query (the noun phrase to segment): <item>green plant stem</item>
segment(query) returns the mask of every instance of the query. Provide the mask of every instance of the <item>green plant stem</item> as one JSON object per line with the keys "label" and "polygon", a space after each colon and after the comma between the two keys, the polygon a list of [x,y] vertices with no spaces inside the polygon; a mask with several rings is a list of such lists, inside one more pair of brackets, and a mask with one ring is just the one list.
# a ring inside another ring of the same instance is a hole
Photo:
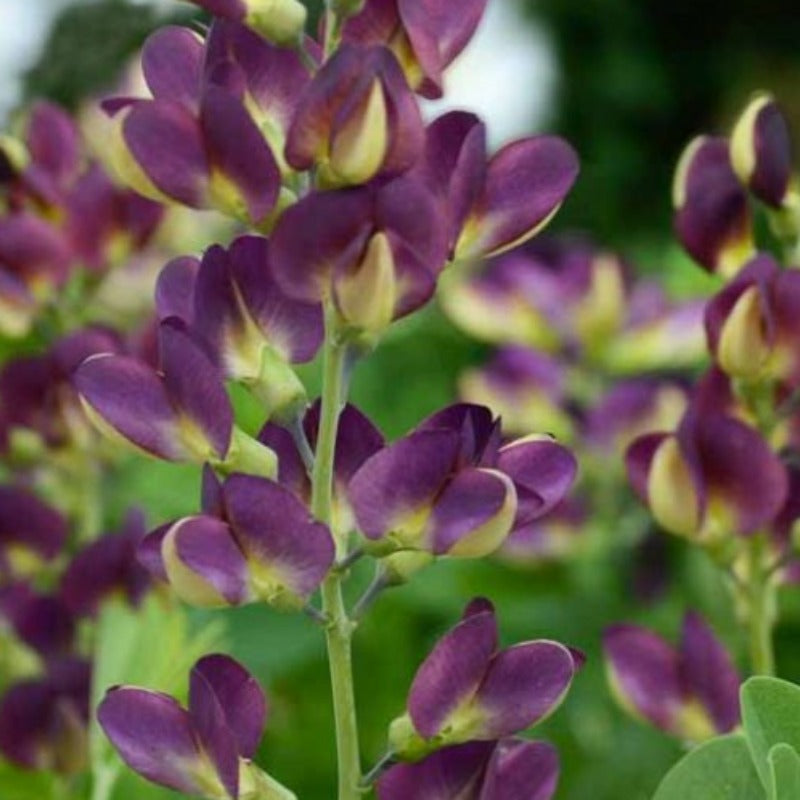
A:
{"label": "green plant stem", "polygon": [[773,676],[775,671],[773,639],[773,630],[775,618],[775,584],[764,563],[765,549],[765,536],[759,533],[754,536],[748,544],[748,563],[746,593],[750,660],[753,674]]}
{"label": "green plant stem", "polygon": [[324,61],[331,57],[338,47],[341,37],[344,19],[334,10],[328,1],[326,12],[325,25]]}
{"label": "green plant stem", "polygon": [[[352,666],[351,642],[354,625],[347,615],[342,592],[342,575],[332,569],[322,586],[323,613],[327,616],[326,639],[330,672],[335,722],[338,766],[338,800],[358,800],[361,771]],[[332,517],[332,492],[335,446],[339,415],[344,401],[347,346],[338,337],[333,309],[328,308],[326,315],[326,330],[321,415],[312,479],[312,510],[316,518],[330,525]],[[336,545],[338,559],[346,553],[347,541],[338,540]]]}

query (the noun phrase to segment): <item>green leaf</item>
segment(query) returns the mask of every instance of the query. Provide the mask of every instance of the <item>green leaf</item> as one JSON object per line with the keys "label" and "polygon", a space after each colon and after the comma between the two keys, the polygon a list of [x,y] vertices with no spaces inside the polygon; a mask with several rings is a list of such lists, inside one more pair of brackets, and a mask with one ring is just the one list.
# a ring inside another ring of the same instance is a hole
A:
{"label": "green leaf", "polygon": [[652,800],[764,800],[765,794],[751,759],[746,740],[739,734],[731,734],[710,740],[690,752],[665,775]]}
{"label": "green leaf", "polygon": [[797,800],[800,796],[800,758],[794,748],[787,744],[783,743],[774,746],[769,752],[768,757],[771,773],[770,800]]}
{"label": "green leaf", "polygon": [[778,744],[785,743],[800,752],[800,687],[786,681],[771,677],[757,676],[747,680],[743,685],[740,692],[743,723],[748,743],[763,786],[768,790],[772,780],[768,756],[772,748]]}

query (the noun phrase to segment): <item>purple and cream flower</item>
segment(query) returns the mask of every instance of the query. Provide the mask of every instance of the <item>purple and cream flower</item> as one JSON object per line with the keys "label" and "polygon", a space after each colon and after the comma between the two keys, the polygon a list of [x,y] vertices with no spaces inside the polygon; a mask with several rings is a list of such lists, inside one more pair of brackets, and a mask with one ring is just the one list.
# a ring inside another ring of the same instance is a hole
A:
{"label": "purple and cream flower", "polygon": [[417,671],[408,695],[407,711],[390,725],[389,742],[396,757],[405,761],[418,761],[441,747],[477,741],[494,741],[523,731],[550,715],[563,700],[575,674],[582,664],[582,656],[559,643],[547,640],[528,641],[503,649],[499,648],[497,627],[493,605],[487,600],[478,597],[469,603],[460,622],[440,639]]}
{"label": "purple and cream flower", "polygon": [[168,695],[131,686],[122,686],[110,689],[98,708],[98,719],[103,730],[125,763],[133,770],[149,781],[186,794],[219,800],[237,800],[252,791],[256,771],[251,762],[262,735],[267,716],[267,702],[262,689],[246,669],[228,656],[217,654],[204,657],[195,664],[190,675],[188,710]]}
{"label": "purple and cream flower", "polygon": [[61,579],[59,590],[59,597],[73,613],[79,616],[92,616],[96,614],[102,602],[113,595],[118,594],[134,605],[138,604],[151,584],[148,574],[137,560],[137,549],[146,532],[144,516],[140,510],[134,508],[128,512],[120,531],[106,534],[85,547],[73,556]]}
{"label": "purple and cream flower", "polygon": [[784,504],[788,489],[787,469],[757,431],[743,422],[720,412],[690,407],[674,433],[651,433],[639,438],[628,448],[626,459],[630,482],[640,499],[647,504],[656,520],[666,530],[712,546],[733,534],[750,535],[772,520]]}
{"label": "purple and cream flower", "polygon": [[282,608],[293,609],[301,607],[324,580],[334,561],[334,543],[328,528],[311,517],[305,504],[288,489],[273,481],[251,475],[233,474],[220,484],[210,468],[206,467],[203,480],[203,513],[164,525],[146,537],[139,550],[139,560],[154,576],[167,581],[179,597],[190,604],[202,607],[235,606],[257,601],[267,602]]}
{"label": "purple and cream flower", "polygon": [[735,278],[707,304],[705,317],[706,329],[709,347],[718,365],[731,377],[749,380],[777,379],[792,383],[800,377],[800,365],[797,354],[800,343],[800,273],[792,269],[782,270],[770,255],[761,254],[750,261]]}
{"label": "purple and cream flower", "polygon": [[577,156],[568,143],[559,137],[543,135],[517,140],[506,145],[487,161],[485,125],[475,115],[464,112],[450,112],[428,125],[424,156],[417,170],[446,208],[449,250],[455,259],[473,259],[494,255],[522,244],[541,230],[557,212],[577,177],[579,165]]}
{"label": "purple and cream flower", "polygon": [[603,642],[609,680],[615,696],[626,711],[672,735],[688,741],[697,742],[732,730],[740,723],[739,690],[740,678],[727,652],[704,620],[697,613],[688,613],[684,619],[680,644],[677,649],[652,631],[633,625],[620,624],[609,627],[604,633]]}
{"label": "purple and cream flower", "polygon": [[377,792],[379,800],[551,800],[557,787],[559,772],[558,753],[545,741],[531,741],[515,738],[506,738],[499,741],[473,742],[442,748],[416,763],[395,765],[378,781]]}
{"label": "purple and cream flower", "polygon": [[7,578],[25,576],[35,571],[43,561],[51,561],[59,555],[68,535],[67,522],[59,512],[47,505],[27,489],[15,486],[0,486],[0,576]]}
{"label": "purple and cream flower", "polygon": [[0,752],[12,763],[30,770],[52,770],[66,774],[76,774],[84,771],[88,765],[88,731],[91,667],[88,661],[73,657],[53,659],[44,678],[15,683],[0,700]]}
{"label": "purple and cream flower", "polygon": [[281,217],[270,241],[270,255],[275,278],[287,295],[312,304],[331,297],[343,324],[368,336],[380,334],[393,320],[408,314],[426,303],[432,296],[447,254],[438,206],[428,189],[418,180],[407,175],[385,183],[374,183],[364,187],[311,193],[286,211]]}
{"label": "purple and cream flower", "polygon": [[730,145],[732,166],[738,177],[754,196],[772,208],[779,209],[789,204],[790,198],[797,200],[792,180],[792,158],[791,136],[787,120],[778,103],[768,94],[759,93],[748,105],[740,116],[732,132]]}
{"label": "purple and cream flower", "polygon": [[257,236],[243,236],[236,239],[227,250],[216,244],[206,251],[201,261],[188,257],[174,259],[162,271],[156,289],[156,305],[161,319],[179,316],[204,343],[225,375],[253,388],[269,411],[288,408],[305,397],[304,389],[289,364],[310,361],[316,354],[324,337],[321,304],[296,300],[286,295],[274,279],[268,239]]}
{"label": "purple and cream flower", "polygon": [[190,29],[173,26],[163,27],[146,41],[141,64],[152,99],[116,98],[105,101],[104,106],[115,122],[114,166],[122,178],[139,193],[160,201],[169,200],[196,208],[215,208],[255,226],[266,222],[275,207],[281,187],[281,168],[261,128],[274,123],[278,139],[290,94],[298,89],[298,77],[303,69],[297,53],[276,48],[246,29],[236,30],[236,23],[221,21],[213,25],[205,41]]}
{"label": "purple and cream flower", "polygon": [[345,43],[322,67],[300,96],[289,129],[285,153],[287,163],[300,172],[316,166],[321,183],[330,187],[365,183],[378,176],[395,176],[411,168],[422,153],[425,137],[422,119],[417,103],[394,56],[384,47],[362,47]]}
{"label": "purple and cream flower", "polygon": [[456,5],[446,0],[377,0],[371,0],[363,5],[363,10],[346,21],[342,32],[345,42],[363,45],[384,45],[392,50],[402,67],[411,86],[424,97],[437,98],[443,95],[443,79],[445,70],[466,46],[477,28],[485,10],[487,0],[467,0]]}
{"label": "purple and cream flower", "polygon": [[458,403],[432,415],[408,435],[376,452],[361,465],[350,482],[348,492],[358,527],[369,547],[382,554],[405,550],[427,551],[436,555],[478,558],[495,551],[512,531],[546,514],[566,495],[575,477],[577,465],[570,451],[545,436],[532,436],[501,445],[500,424],[486,407]]}

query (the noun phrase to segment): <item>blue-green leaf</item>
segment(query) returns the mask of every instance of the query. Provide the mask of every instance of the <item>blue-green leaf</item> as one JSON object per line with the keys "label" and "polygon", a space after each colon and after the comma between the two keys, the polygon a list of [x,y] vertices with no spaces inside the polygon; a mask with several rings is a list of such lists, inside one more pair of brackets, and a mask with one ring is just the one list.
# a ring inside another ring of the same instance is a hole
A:
{"label": "blue-green leaf", "polygon": [[794,748],[787,744],[781,743],[773,747],[767,755],[771,773],[770,800],[797,800],[800,796],[800,758]]}

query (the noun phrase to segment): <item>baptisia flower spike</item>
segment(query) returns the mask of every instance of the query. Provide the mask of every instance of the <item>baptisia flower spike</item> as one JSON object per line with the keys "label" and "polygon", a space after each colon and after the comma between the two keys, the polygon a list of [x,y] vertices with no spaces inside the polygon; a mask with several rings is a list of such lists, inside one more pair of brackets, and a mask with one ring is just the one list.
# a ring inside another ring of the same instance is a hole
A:
{"label": "baptisia flower spike", "polygon": [[425,420],[414,431],[368,458],[353,476],[348,491],[359,529],[366,538],[367,548],[384,555],[398,550],[418,550],[440,555],[477,558],[495,551],[512,531],[547,513],[565,496],[575,478],[576,461],[569,451],[545,436],[532,436],[500,446],[500,424],[486,407],[463,404],[448,407]]}
{"label": "baptisia flower spike", "polygon": [[347,20],[343,30],[344,41],[365,45],[382,44],[392,49],[402,67],[411,86],[422,95],[428,98],[442,97],[444,71],[466,46],[477,28],[487,5],[487,0],[464,0],[458,3],[441,0],[368,0],[360,13]]}
{"label": "baptisia flower spike", "polygon": [[393,55],[383,47],[364,48],[353,45],[343,45],[322,67],[300,97],[289,130],[285,155],[289,164],[297,170],[306,170],[317,164],[321,183],[327,187],[365,183],[377,175],[396,175],[409,169],[421,154],[425,135],[419,108]]}
{"label": "baptisia flower spike", "polygon": [[268,239],[256,236],[241,236],[226,249],[215,244],[204,255],[201,262],[189,257],[176,259],[168,264],[160,275],[156,291],[156,304],[160,317],[179,316],[205,344],[226,375],[245,384],[263,401],[267,412],[290,411],[305,399],[305,391],[289,364],[310,361],[319,349],[323,335],[322,311],[319,303],[310,303],[288,297],[274,280]]}
{"label": "baptisia flower spike", "polygon": [[267,703],[264,693],[253,677],[239,664],[228,656],[216,654],[204,657],[194,665],[190,677],[188,709],[184,709],[171,696],[131,686],[112,688],[98,707],[98,719],[102,728],[126,764],[149,781],[186,794],[216,800],[291,800],[295,796],[257,768],[251,761],[261,738],[267,715]]}
{"label": "baptisia flower spike", "polygon": [[469,259],[494,255],[519,245],[531,238],[545,226],[558,210],[576,179],[579,168],[577,155],[567,142],[558,137],[543,135],[521,139],[507,144],[487,161],[485,125],[473,114],[455,111],[447,114],[434,121],[427,129],[425,154],[417,169],[448,211],[449,249],[456,259]]}
{"label": "baptisia flower spike", "polygon": [[498,648],[498,634],[493,605],[487,600],[479,598],[469,603],[460,622],[442,637],[417,671],[409,693],[406,713],[392,722],[389,734],[390,747],[397,758],[407,761],[417,761],[441,747],[475,741],[494,741],[527,729],[553,712],[563,699],[582,660],[581,656],[559,643],[545,640],[528,641],[502,650]]}
{"label": "baptisia flower spike", "polygon": [[114,120],[116,135],[112,161],[121,178],[143,195],[162,201],[169,200],[197,208],[216,208],[251,225],[265,224],[276,204],[281,186],[281,170],[262,130],[275,126],[273,137],[279,145],[282,141],[281,124],[287,113],[288,94],[298,91],[303,67],[294,52],[277,50],[251,32],[232,29],[235,23],[222,22],[214,25],[205,41],[189,29],[172,26],[157,31],[146,41],[141,64],[153,99],[117,98],[105,101],[104,107]]}
{"label": "baptisia flower spike", "polygon": [[474,742],[448,747],[435,752],[420,762],[412,764],[399,764],[391,768],[380,780],[377,787],[379,800],[551,800],[556,790],[559,771],[557,751],[546,742],[507,738],[497,742]]}
{"label": "baptisia flower spike", "polygon": [[652,631],[632,625],[613,625],[604,632],[603,643],[610,684],[619,702],[628,712],[685,741],[697,742],[730,731],[739,724],[739,677],[726,650],[703,619],[695,613],[688,613],[684,620],[680,644],[677,649]]}
{"label": "baptisia flower spike", "polygon": [[783,506],[788,490],[788,480],[786,468],[757,431],[739,420],[720,412],[690,407],[674,433],[652,433],[639,438],[629,447],[626,457],[630,482],[639,496],[649,507],[657,522],[670,532],[713,546],[735,534],[750,535],[772,520]]}
{"label": "baptisia flower spike", "polygon": [[233,474],[220,485],[210,468],[206,467],[203,480],[203,513],[165,525],[147,536],[139,551],[139,559],[155,576],[168,581],[173,589],[185,602],[202,607],[234,606],[257,601],[267,602],[282,608],[296,609],[302,606],[325,578],[334,560],[334,544],[327,526],[313,520],[304,504],[287,489],[275,482],[251,475]]}
{"label": "baptisia flower spike", "polygon": [[211,462],[229,470],[246,467],[258,474],[274,474],[275,455],[234,426],[233,412],[220,372],[180,319],[172,317],[160,323],[158,332],[161,370],[156,371],[144,363],[129,356],[106,354],[91,356],[74,373],[73,381],[88,415],[101,431],[156,457],[174,461]]}

